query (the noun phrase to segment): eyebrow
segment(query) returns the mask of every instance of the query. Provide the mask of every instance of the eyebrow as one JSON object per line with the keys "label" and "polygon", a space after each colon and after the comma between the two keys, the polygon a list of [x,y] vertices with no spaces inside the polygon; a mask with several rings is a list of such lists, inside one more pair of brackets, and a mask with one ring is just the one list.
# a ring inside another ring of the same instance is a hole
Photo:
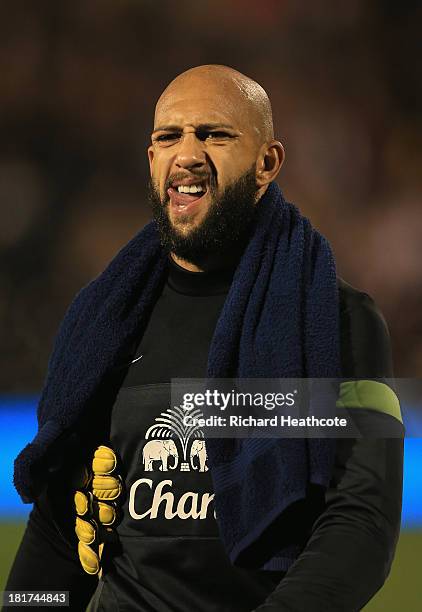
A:
{"label": "eyebrow", "polygon": [[[233,130],[236,128],[228,124],[214,123],[207,123],[205,124],[201,124],[195,127],[195,131],[204,131],[212,129],[221,128]],[[175,125],[164,125],[166,126],[161,126],[154,129],[152,133],[153,134],[160,131],[178,132],[182,132],[183,128],[179,126]]]}

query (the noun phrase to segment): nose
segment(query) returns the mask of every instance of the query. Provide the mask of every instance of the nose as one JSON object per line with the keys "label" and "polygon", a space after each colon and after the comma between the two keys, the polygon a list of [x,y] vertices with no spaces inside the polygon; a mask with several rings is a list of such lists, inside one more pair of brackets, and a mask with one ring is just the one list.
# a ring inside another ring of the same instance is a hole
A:
{"label": "nose", "polygon": [[194,132],[189,132],[184,134],[179,143],[175,163],[177,167],[185,169],[200,168],[206,163],[206,158],[203,143],[199,140]]}

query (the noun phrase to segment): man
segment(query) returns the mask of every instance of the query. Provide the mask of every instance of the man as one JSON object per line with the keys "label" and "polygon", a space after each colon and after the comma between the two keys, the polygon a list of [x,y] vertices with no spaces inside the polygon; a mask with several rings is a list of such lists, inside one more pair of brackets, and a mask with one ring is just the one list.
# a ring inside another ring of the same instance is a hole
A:
{"label": "man", "polygon": [[[396,397],[382,380],[392,376],[389,339],[384,320],[371,298],[336,277],[330,248],[293,206],[286,204],[274,182],[284,160],[283,146],[274,138],[270,103],[264,90],[255,82],[229,67],[209,65],[190,69],[171,82],[157,103],[149,157],[151,176],[151,199],[155,220],[117,256],[107,270],[77,296],[67,315],[57,339],[39,409],[39,434],[16,461],[15,482],[25,501],[36,501],[6,589],[69,590],[72,609],[98,610],[211,611],[352,611],[360,609],[385,582],[393,557],[401,520],[402,428]],[[342,439],[333,446],[330,441],[278,440],[273,445],[206,441],[199,436],[189,439],[170,400],[171,377],[341,377],[339,404],[353,408],[360,430],[369,425],[378,432],[388,423],[391,439]],[[74,479],[75,468],[93,458],[94,481]],[[75,516],[72,505],[75,488],[79,558],[73,529]],[[120,518],[107,513],[107,501],[115,499]],[[96,522],[89,518],[96,507]]]}

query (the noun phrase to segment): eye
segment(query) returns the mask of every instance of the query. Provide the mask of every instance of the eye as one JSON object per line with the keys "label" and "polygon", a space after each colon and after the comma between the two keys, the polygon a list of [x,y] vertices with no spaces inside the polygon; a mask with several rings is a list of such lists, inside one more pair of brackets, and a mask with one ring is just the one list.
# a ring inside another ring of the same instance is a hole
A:
{"label": "eye", "polygon": [[226,132],[222,131],[213,131],[215,132],[211,132],[208,134],[208,138],[214,139],[229,138],[232,136]]}
{"label": "eye", "polygon": [[227,132],[219,130],[215,130],[217,131],[206,131],[199,133],[198,134],[198,138],[202,140],[221,140],[233,137]]}
{"label": "eye", "polygon": [[162,134],[156,137],[153,139],[157,142],[161,142],[165,143],[166,142],[170,142],[179,138],[180,138],[180,134],[175,132],[173,133],[174,132],[170,133]]}

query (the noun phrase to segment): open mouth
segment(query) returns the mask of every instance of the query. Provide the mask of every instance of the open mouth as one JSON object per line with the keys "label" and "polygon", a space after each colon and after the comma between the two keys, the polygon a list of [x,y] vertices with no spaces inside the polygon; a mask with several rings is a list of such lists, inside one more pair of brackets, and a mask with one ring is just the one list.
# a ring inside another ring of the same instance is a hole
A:
{"label": "open mouth", "polygon": [[187,185],[185,184],[174,185],[167,190],[167,193],[170,199],[170,202],[176,213],[184,213],[188,212],[194,208],[194,205],[199,204],[202,199],[208,192],[208,187],[206,183],[202,182]]}

